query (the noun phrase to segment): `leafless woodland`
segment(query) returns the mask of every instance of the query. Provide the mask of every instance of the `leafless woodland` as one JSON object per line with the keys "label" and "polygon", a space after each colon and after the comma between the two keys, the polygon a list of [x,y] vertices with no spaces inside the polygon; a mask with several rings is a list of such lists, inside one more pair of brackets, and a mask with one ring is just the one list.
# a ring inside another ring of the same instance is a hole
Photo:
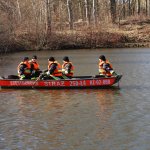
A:
{"label": "leafless woodland", "polygon": [[[131,42],[124,34],[118,32],[121,26],[125,20],[130,20],[139,22],[146,18],[149,22],[150,14],[150,0],[0,0],[0,48],[1,52],[24,50],[32,50],[55,49],[78,48],[112,47],[121,46],[123,45],[118,45],[118,43],[122,43]],[[115,30],[117,32],[111,32]]]}

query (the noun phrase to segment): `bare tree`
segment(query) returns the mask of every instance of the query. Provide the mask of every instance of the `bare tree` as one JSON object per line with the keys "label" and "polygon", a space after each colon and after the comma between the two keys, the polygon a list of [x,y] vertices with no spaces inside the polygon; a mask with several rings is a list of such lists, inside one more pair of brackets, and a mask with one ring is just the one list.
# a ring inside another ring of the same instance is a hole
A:
{"label": "bare tree", "polygon": [[141,0],[138,0],[138,16],[141,12]]}
{"label": "bare tree", "polygon": [[93,0],[93,20],[95,28],[97,25],[97,16],[96,9],[97,3],[96,5],[96,0]]}
{"label": "bare tree", "polygon": [[89,11],[89,1],[87,0],[85,0],[85,15],[86,21],[89,27],[90,22]]}
{"label": "bare tree", "polygon": [[19,20],[21,20],[21,15],[22,17],[21,13],[20,4],[19,0],[16,0],[18,11]]}
{"label": "bare tree", "polygon": [[131,0],[128,0],[128,11],[130,17],[131,14]]}
{"label": "bare tree", "polygon": [[123,18],[127,17],[126,16],[126,9],[125,4],[125,0],[123,0]]}
{"label": "bare tree", "polygon": [[116,20],[116,0],[110,0],[110,9],[112,21],[114,24]]}
{"label": "bare tree", "polygon": [[47,22],[47,26],[46,30],[48,35],[52,34],[51,33],[51,29],[52,31],[51,26],[51,9],[50,0],[46,0],[46,8]]}
{"label": "bare tree", "polygon": [[70,30],[74,29],[73,28],[73,15],[72,4],[72,0],[67,0],[67,5],[68,13],[68,17]]}
{"label": "bare tree", "polygon": [[148,14],[148,0],[145,0],[146,13],[146,17]]}

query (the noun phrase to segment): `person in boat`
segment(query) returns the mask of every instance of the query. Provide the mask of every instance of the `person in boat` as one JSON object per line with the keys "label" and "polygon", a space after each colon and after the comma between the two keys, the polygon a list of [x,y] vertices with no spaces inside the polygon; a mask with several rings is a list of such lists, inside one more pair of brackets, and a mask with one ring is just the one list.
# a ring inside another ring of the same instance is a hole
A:
{"label": "person in boat", "polygon": [[18,65],[18,75],[21,80],[26,79],[31,79],[31,65],[29,61],[29,57],[24,57],[23,61]]}
{"label": "person in boat", "polygon": [[42,73],[42,72],[39,68],[39,64],[37,60],[37,56],[35,54],[29,62],[31,65],[32,75],[32,79],[36,78],[35,79],[38,77],[39,77],[40,73]]}
{"label": "person in boat", "polygon": [[54,57],[50,57],[48,60],[48,69],[46,73],[46,74],[49,79],[53,78],[54,79],[58,79],[62,77],[62,73],[61,66],[58,62],[59,61],[56,61]]}
{"label": "person in boat", "polygon": [[112,64],[108,61],[104,55],[100,55],[99,58],[99,75],[102,76],[107,76],[108,77],[113,76],[117,76],[117,75],[113,69]]}
{"label": "person in boat", "polygon": [[72,62],[69,61],[69,57],[67,56],[66,55],[63,59],[62,70],[62,74],[64,78],[65,76],[69,78],[71,78],[73,75],[74,71],[74,67],[72,63]]}

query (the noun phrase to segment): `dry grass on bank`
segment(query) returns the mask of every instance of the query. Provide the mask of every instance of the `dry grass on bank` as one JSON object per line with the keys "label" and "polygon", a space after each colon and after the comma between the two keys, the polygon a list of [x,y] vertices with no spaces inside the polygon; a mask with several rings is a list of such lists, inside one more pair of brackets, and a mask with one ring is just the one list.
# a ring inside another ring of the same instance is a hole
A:
{"label": "dry grass on bank", "polygon": [[150,20],[149,18],[145,18],[133,17],[135,18],[130,18],[127,20],[120,22],[120,24],[115,24],[115,25],[110,23],[106,24],[102,24],[98,27],[96,29],[91,27],[91,28],[84,27],[76,28],[76,30],[70,31],[71,30],[66,30],[62,32],[56,32],[52,33],[52,36],[47,39],[47,43],[46,47],[52,49],[65,49],[86,48],[102,48],[129,47],[150,47]]}
{"label": "dry grass on bank", "polygon": [[116,43],[122,43],[126,41],[126,37],[123,36],[123,35],[116,33],[111,33],[105,30],[105,31],[94,30],[92,29],[88,29],[85,31],[73,31],[57,32],[53,33],[53,38],[50,37],[48,40],[47,46],[52,48],[53,49],[67,49],[84,48],[91,48],[108,47],[114,47],[118,44]]}
{"label": "dry grass on bank", "polygon": [[120,25],[120,29],[122,33],[123,34],[127,36],[130,41],[131,42],[144,44],[145,43],[150,44],[150,19],[144,18],[146,19],[139,20],[135,18],[133,20],[132,18],[126,21],[122,21]]}
{"label": "dry grass on bank", "polygon": [[0,41],[1,39],[0,47],[1,51],[0,52],[17,51],[24,50],[42,50],[47,49],[51,50],[60,49],[72,49],[93,48],[101,48],[132,47],[150,47],[150,19],[146,18],[142,19],[134,18],[130,18],[127,20],[121,21],[119,25],[118,24],[114,25],[110,24],[110,23],[102,25],[96,28],[91,27],[89,28],[85,27],[76,28],[76,30],[71,30],[73,31],[67,30],[59,31],[54,31],[48,36],[44,35],[46,34],[24,33],[20,31],[19,30],[19,34],[15,35],[16,36],[9,37],[5,35],[0,35]]}

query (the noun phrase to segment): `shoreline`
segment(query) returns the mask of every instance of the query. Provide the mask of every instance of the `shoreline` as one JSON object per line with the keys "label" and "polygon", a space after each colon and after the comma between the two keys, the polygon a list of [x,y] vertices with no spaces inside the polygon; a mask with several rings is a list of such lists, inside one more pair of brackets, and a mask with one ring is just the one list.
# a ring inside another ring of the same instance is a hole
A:
{"label": "shoreline", "polygon": [[50,49],[47,47],[46,49],[46,47],[42,49],[25,49],[21,50],[23,49],[18,50],[20,49],[15,50],[17,49],[11,49],[10,47],[10,51],[8,48],[7,51],[3,50],[2,51],[0,47],[0,55],[3,54],[5,54],[15,52],[30,51],[41,51],[50,50],[48,51],[61,50],[59,51],[64,50],[70,50],[85,49],[92,49],[105,48],[105,49],[107,48],[111,49],[112,48],[150,48],[150,42],[142,42],[140,43],[123,43],[113,44],[108,46],[104,46],[100,45],[95,47],[96,46],[92,47],[88,47],[84,46],[86,47],[75,45],[65,45],[65,47],[61,49]]}
{"label": "shoreline", "polygon": [[122,48],[150,48],[150,43],[148,42],[143,42],[139,43],[119,43],[115,45],[110,45],[106,47],[106,46],[90,47],[82,47],[76,46],[78,47],[68,45],[70,46],[67,46],[66,44],[66,48],[60,49],[51,49],[47,48],[41,49],[36,50],[38,49],[31,49],[17,50],[13,50],[9,49],[11,50],[8,49],[7,51],[4,51],[0,50],[0,56],[10,53],[30,51],[46,51],[49,50],[47,51],[61,50],[59,51],[64,50],[71,50],[69,51],[74,50],[90,49],[94,50],[99,48],[102,49],[104,48],[105,49],[109,48],[108,49],[120,48],[124,49]]}

